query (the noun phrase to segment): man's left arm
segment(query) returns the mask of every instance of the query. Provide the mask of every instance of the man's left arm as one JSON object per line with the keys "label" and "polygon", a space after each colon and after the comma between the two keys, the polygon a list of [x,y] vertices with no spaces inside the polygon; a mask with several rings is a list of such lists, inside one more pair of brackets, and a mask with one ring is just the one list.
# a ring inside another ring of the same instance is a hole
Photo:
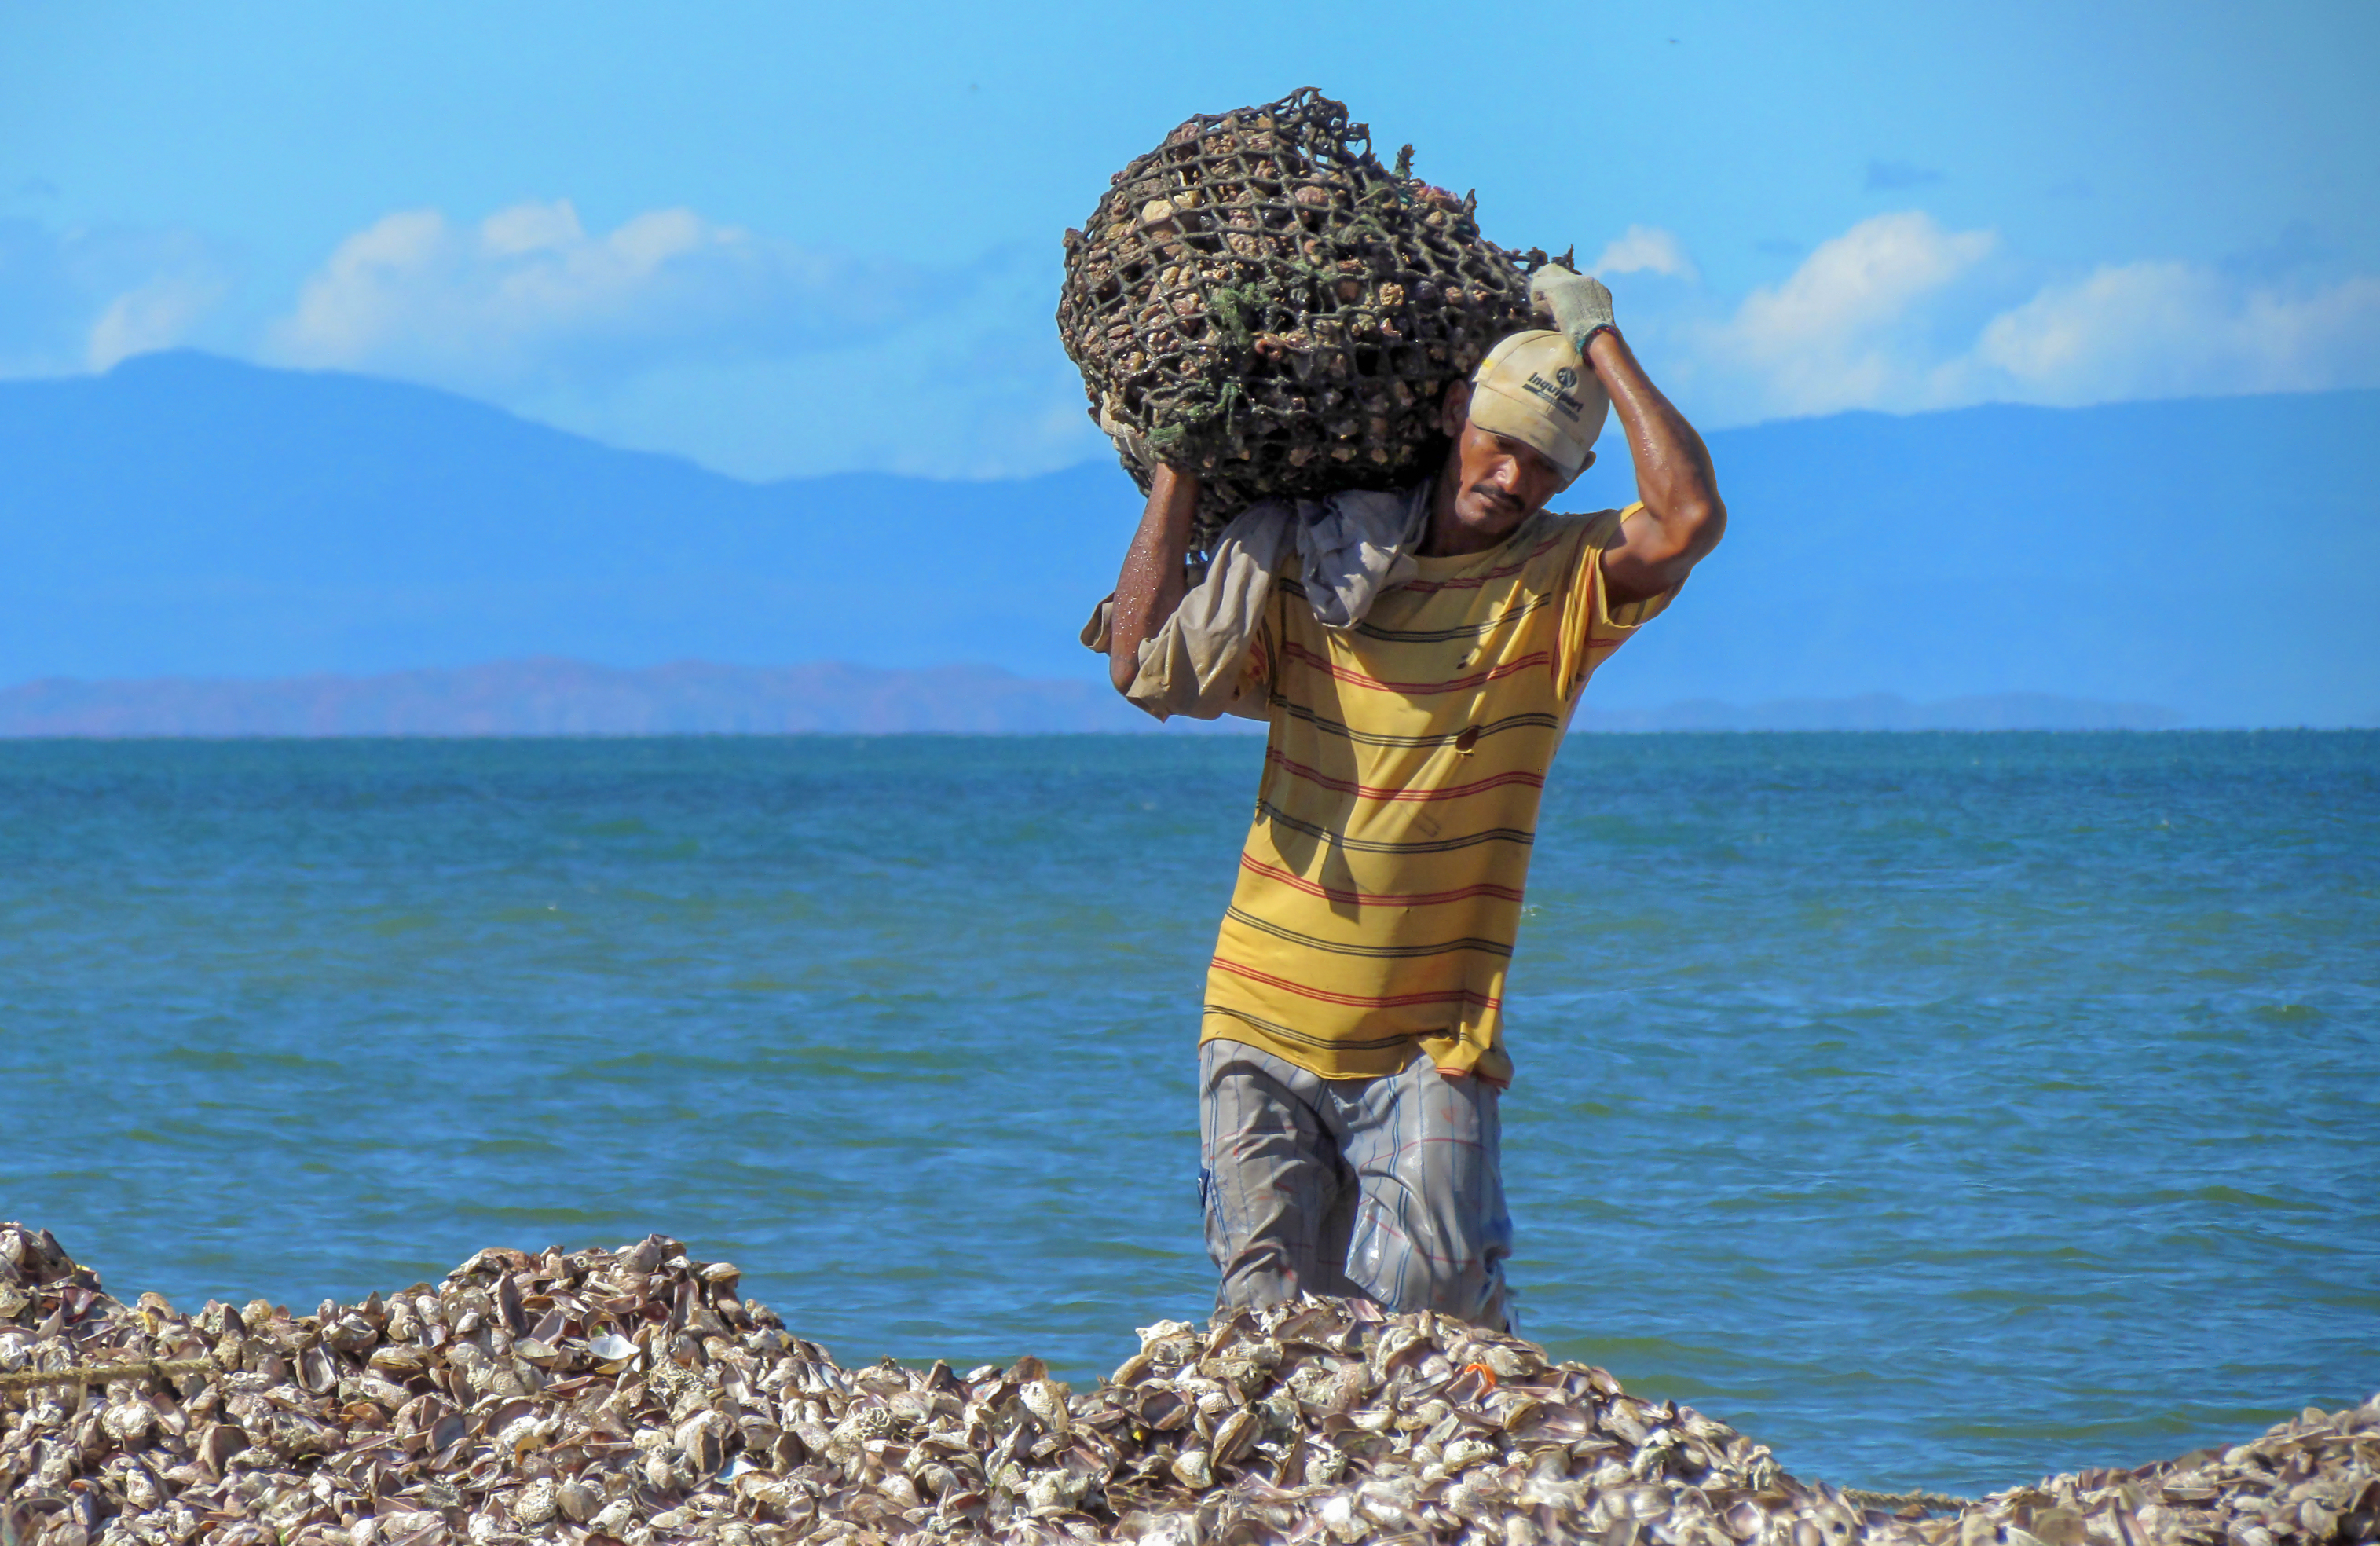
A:
{"label": "man's left arm", "polygon": [[1619,333],[1608,328],[1597,334],[1588,345],[1588,359],[1610,397],[1633,458],[1641,506],[1623,522],[1619,542],[1602,550],[1601,561],[1607,596],[1613,606],[1644,601],[1675,589],[1722,538],[1727,520],[1708,452],[1698,433],[1649,379]]}
{"label": "man's left arm", "polygon": [[1581,351],[1609,396],[1633,456],[1641,506],[1623,522],[1619,540],[1601,551],[1601,567],[1608,603],[1615,608],[1662,595],[1682,584],[1696,563],[1716,546],[1725,530],[1727,513],[1718,495],[1710,456],[1700,436],[1648,377],[1613,323],[1610,293],[1598,280],[1548,265],[1533,278],[1532,296]]}

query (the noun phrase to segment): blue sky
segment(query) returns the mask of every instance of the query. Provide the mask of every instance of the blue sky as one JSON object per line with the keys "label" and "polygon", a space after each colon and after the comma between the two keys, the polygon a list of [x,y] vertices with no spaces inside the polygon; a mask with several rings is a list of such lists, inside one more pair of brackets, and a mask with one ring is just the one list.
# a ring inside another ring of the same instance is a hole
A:
{"label": "blue sky", "polygon": [[443,385],[615,444],[677,452],[745,477],[875,469],[961,477],[1034,472],[1103,454],[1051,327],[1060,230],[1083,220],[1111,172],[1184,117],[1321,85],[1435,180],[1478,190],[1486,231],[1510,245],[1575,246],[1613,285],[1623,327],[1688,410],[1713,426],[1868,406],[1900,412],[1989,399],[2059,403],[2380,383],[2380,5],[2034,5],[1123,6],[453,5],[0,4],[0,374],[73,374],[143,350],[186,344],[268,363],[354,370]]}

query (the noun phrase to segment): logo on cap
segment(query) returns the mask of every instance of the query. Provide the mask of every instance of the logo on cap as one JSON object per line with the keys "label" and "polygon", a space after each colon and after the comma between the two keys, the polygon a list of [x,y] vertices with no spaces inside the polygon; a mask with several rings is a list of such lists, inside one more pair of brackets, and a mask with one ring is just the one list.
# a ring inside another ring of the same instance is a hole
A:
{"label": "logo on cap", "polygon": [[1578,378],[1576,371],[1570,367],[1564,366],[1558,369],[1556,372],[1556,382],[1566,391],[1577,385]]}
{"label": "logo on cap", "polygon": [[1562,367],[1557,376],[1568,376],[1571,380],[1559,385],[1542,375],[1533,371],[1523,384],[1523,390],[1536,397],[1556,412],[1572,420],[1580,420],[1583,416],[1584,404],[1563,388],[1575,383],[1576,376],[1568,367]]}

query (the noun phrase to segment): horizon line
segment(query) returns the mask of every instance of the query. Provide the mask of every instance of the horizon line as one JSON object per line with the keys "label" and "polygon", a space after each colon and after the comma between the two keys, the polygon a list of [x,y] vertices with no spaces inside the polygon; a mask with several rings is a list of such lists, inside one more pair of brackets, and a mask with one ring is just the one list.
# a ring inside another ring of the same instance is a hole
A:
{"label": "horizon line", "polygon": [[[1138,723],[1101,676],[1030,676],[991,663],[957,661],[904,667],[831,658],[756,665],[688,658],[633,666],[549,653],[453,664],[252,676],[175,674],[120,676],[45,676],[0,686],[0,739],[658,738],[686,736],[1149,734],[1160,722]],[[1730,700],[1700,696],[1653,706],[1582,702],[1571,728],[1585,734],[2157,732],[2366,731],[2380,727],[2380,713],[2336,724],[2205,724],[2166,705],[2013,688],[1919,700],[1884,688],[1853,694]],[[1196,733],[1259,733],[1260,721],[1230,721],[1183,726]]]}

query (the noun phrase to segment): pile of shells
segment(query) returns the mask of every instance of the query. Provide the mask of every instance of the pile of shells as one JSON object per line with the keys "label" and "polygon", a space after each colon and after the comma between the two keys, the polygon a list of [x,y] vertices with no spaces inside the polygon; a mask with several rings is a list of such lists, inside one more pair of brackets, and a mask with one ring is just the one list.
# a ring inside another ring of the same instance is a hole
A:
{"label": "pile of shells", "polygon": [[1138,1541],[1151,1546],[1385,1540],[1502,1546],[1572,1541],[1839,1546],[1844,1541],[2112,1543],[2183,1540],[2251,1545],[2371,1539],[2380,1406],[2286,1427],[2243,1449],[2141,1471],[2062,1478],[1936,1519],[1784,1476],[1765,1448],[1692,1409],[1630,1397],[1603,1370],[1549,1363],[1536,1346],[1425,1314],[1388,1317],[1360,1301],[1309,1300],[1201,1327],[1160,1321],[1111,1380],[1078,1395],[1028,1357],[1011,1368],[844,1368],[736,1295],[734,1267],[696,1261],[658,1236],[617,1251],[481,1251],[443,1281],[298,1316],[262,1301],[181,1314],[152,1294],[121,1305],[47,1235],[0,1224],[0,1541],[37,1546],[203,1540],[222,1546],[437,1546],[530,1540],[636,1546],[672,1542]]}
{"label": "pile of shells", "polygon": [[2313,1407],[2248,1443],[2133,1469],[2090,1469],[1990,1496],[1965,1511],[1956,1532],[1937,1538],[1967,1543],[1978,1539],[2076,1546],[2088,1542],[2186,1541],[2196,1546],[2289,1546],[2293,1543],[2380,1541],[2380,1395],[2361,1406],[2329,1414]]}
{"label": "pile of shells", "polygon": [[1409,177],[1410,145],[1392,170],[1374,155],[1367,127],[1349,122],[1345,106],[1306,87],[1274,103],[1192,118],[1116,175],[1083,229],[1065,232],[1065,274],[1057,318],[1063,347],[1082,371],[1091,412],[1144,492],[1160,460],[1206,473],[1197,542],[1207,548],[1220,520],[1262,496],[1315,496],[1350,487],[1396,487],[1423,474],[1443,387],[1473,368],[1499,337],[1530,324],[1526,274],[1546,254],[1511,254],[1479,235],[1475,202]]}

